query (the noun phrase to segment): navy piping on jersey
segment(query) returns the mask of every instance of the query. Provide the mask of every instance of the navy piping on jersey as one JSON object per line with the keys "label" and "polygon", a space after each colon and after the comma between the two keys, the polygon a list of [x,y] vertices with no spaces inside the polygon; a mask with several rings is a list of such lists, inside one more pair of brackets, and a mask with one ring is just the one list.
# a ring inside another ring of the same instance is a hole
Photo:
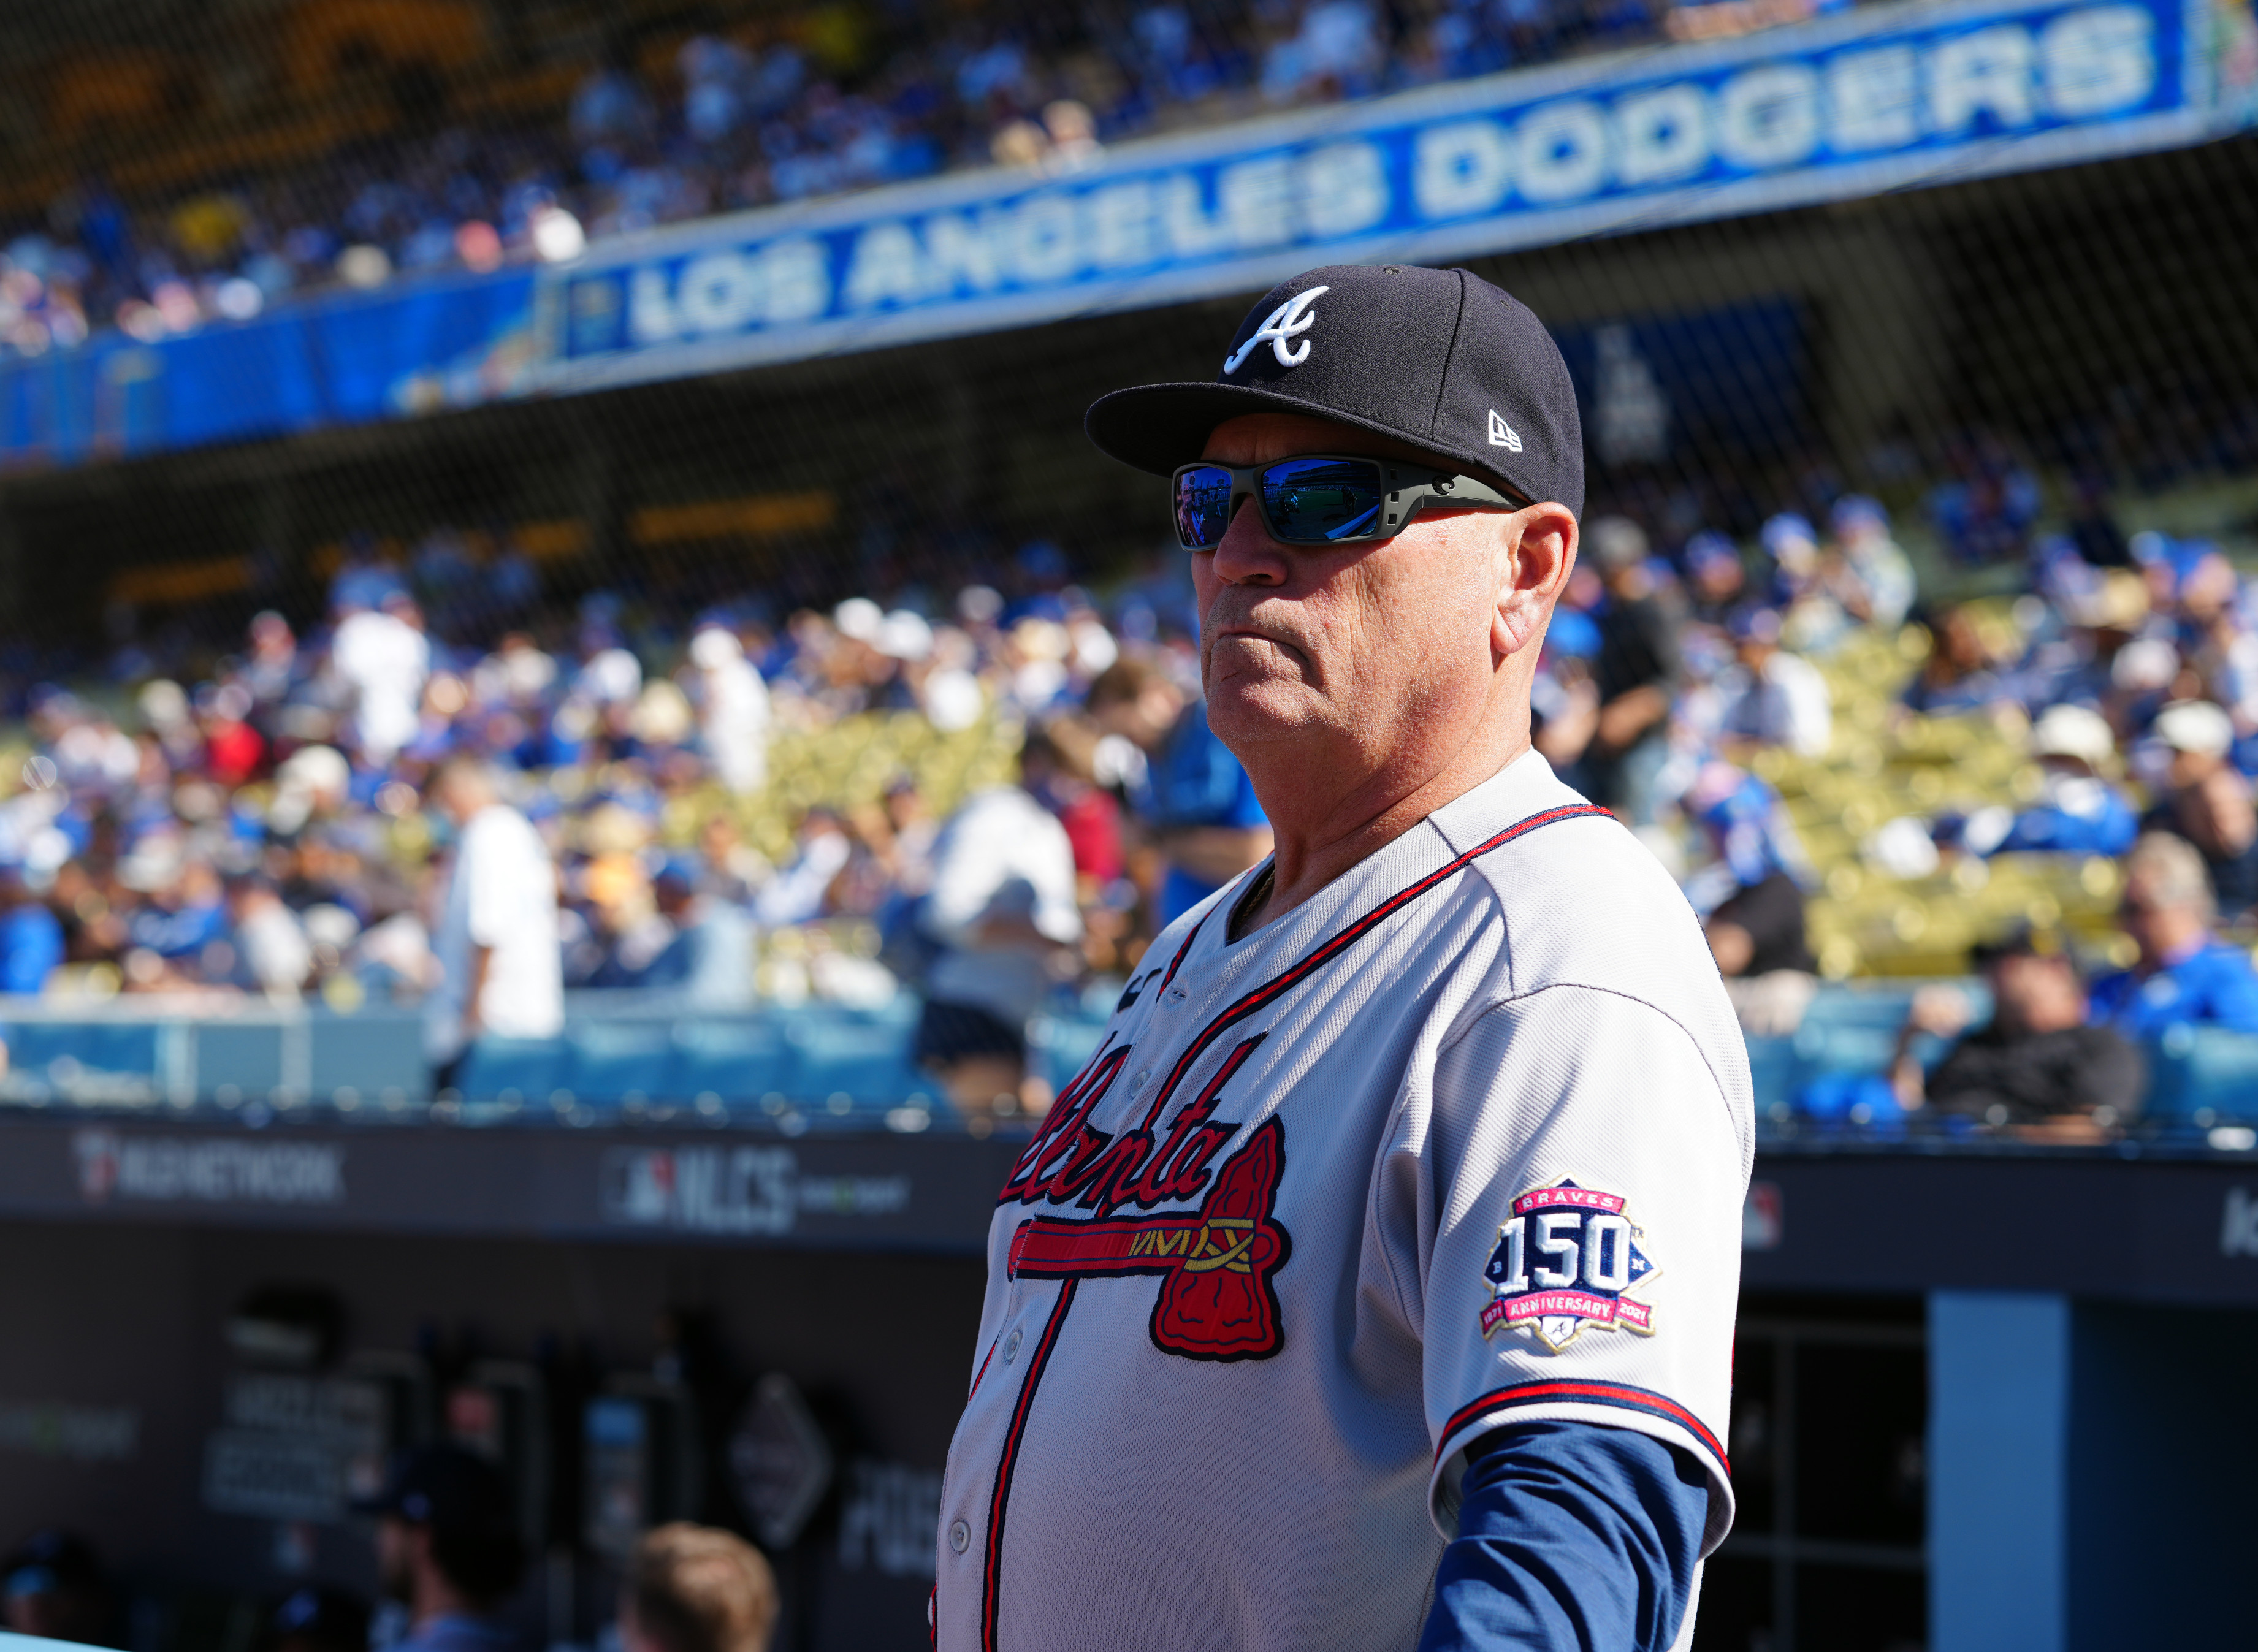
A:
{"label": "navy piping on jersey", "polygon": [[[1196,1035],[1171,1070],[1151,1106],[1155,1118],[1189,1068],[1225,1029],[1268,1005],[1338,958],[1387,919],[1480,857],[1542,826],[1580,818],[1612,818],[1612,811],[1587,802],[1543,811],[1509,826],[1397,892],[1324,942],[1282,974],[1249,992],[1218,1014]],[[1066,1279],[1029,1365],[1001,1450],[984,1549],[981,1627],[981,1652],[995,1652],[999,1613],[1002,1544],[1009,1491],[1033,1399],[1081,1281]],[[1161,986],[1170,983],[1204,924],[1203,917],[1171,961]],[[1710,1438],[1688,1412],[1676,1416],[1706,1442]],[[1076,1082],[1095,1080],[1096,1058]],[[1114,1072],[1128,1050],[1113,1052]],[[1658,1405],[1670,1405],[1659,1396],[1647,1396]]]}
{"label": "navy piping on jersey", "polygon": [[1199,935],[1211,911],[1194,925],[1191,931],[1169,963],[1160,984],[1163,990],[1172,982]]}
{"label": "navy piping on jersey", "polygon": [[1457,1411],[1445,1426],[1436,1454],[1438,1462],[1454,1435],[1488,1413],[1537,1405],[1561,1403],[1594,1404],[1630,1409],[1675,1423],[1690,1433],[1729,1475],[1729,1463],[1720,1443],[1689,1409],[1652,1391],[1619,1383],[1570,1380],[1541,1380],[1510,1386],[1481,1396]]}

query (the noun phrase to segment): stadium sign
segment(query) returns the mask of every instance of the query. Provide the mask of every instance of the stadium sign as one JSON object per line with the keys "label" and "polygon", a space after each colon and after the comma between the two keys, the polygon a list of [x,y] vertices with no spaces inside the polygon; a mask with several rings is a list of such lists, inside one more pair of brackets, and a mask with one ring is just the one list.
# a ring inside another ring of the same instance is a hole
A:
{"label": "stadium sign", "polygon": [[0,464],[68,464],[717,371],[1256,289],[1317,262],[1448,260],[1552,242],[1840,199],[2190,143],[2249,119],[2254,89],[2213,86],[2214,60],[2226,60],[2233,0],[1944,0],[1868,7],[1728,41],[1647,48],[1114,147],[1090,169],[1066,176],[999,168],[708,220],[602,244],[573,264],[409,280],[374,294],[337,293],[149,345],[112,332],[76,349],[0,364]]}
{"label": "stadium sign", "polygon": [[547,279],[537,298],[536,379],[551,389],[582,389],[1017,325],[1076,314],[1257,289],[1311,264],[1391,259],[1424,263],[2191,142],[2212,128],[2205,11],[2169,0],[2113,4],[1978,1],[1866,10],[1723,43],[1631,53],[1118,148],[1097,167],[1064,178],[1001,170],[703,223],[609,247]]}

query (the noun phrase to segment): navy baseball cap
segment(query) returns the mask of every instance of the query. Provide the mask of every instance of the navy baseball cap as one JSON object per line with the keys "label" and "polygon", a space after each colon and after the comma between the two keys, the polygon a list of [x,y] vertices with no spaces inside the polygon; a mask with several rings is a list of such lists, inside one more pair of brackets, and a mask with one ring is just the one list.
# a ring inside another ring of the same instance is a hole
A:
{"label": "navy baseball cap", "polygon": [[1279,285],[1256,302],[1235,334],[1216,381],[1157,383],[1112,392],[1088,409],[1085,429],[1100,450],[1137,468],[1163,476],[1198,458],[1211,430],[1229,419],[1253,413],[1280,412],[1331,419],[1406,443],[1534,501],[1559,501],[1580,515],[1585,491],[1580,419],[1570,376],[1556,343],[1529,308],[1471,272],[1404,266],[1337,266],[1313,269]]}

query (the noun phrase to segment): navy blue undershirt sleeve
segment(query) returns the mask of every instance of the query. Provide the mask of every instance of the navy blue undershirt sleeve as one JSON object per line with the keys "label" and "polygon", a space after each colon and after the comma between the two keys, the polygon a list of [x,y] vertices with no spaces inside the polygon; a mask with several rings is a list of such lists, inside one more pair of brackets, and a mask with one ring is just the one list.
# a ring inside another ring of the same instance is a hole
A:
{"label": "navy blue undershirt sleeve", "polygon": [[1679,1633],[1691,1589],[1708,1507],[1708,1478],[1693,1456],[1637,1431],[1580,1422],[1544,1421],[1492,1430],[1471,1445],[1461,1492],[1459,1534],[1444,1550],[1419,1652],[1667,1652]]}

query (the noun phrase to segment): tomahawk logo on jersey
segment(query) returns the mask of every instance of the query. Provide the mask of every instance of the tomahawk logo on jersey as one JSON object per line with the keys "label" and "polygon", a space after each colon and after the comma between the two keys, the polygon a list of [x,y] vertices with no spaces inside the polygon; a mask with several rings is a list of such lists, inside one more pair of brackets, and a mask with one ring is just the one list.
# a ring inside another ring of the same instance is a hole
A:
{"label": "tomahawk logo on jersey", "polygon": [[1750,1124],[1743,1051],[1691,913],[1651,856],[1530,755],[1429,819],[1281,919],[1231,940],[1229,887],[1170,929],[1123,996],[1098,1053],[1062,1093],[1000,1190],[972,1389],[949,1456],[937,1551],[936,1641],[942,1648],[1348,1648],[1413,1644],[1467,1442],[1513,1419],[1579,1419],[1657,1435],[1709,1467],[1713,1544],[1730,1521],[1722,1428]]}

